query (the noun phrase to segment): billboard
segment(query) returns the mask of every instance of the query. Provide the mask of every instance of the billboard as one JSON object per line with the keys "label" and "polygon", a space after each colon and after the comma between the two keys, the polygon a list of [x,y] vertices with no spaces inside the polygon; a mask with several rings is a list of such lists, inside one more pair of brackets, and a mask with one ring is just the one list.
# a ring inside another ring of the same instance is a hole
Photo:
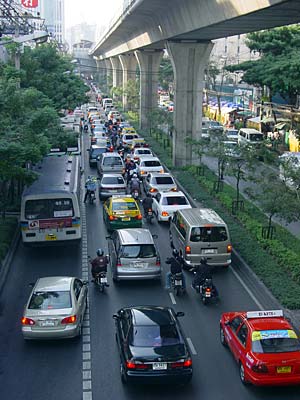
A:
{"label": "billboard", "polygon": [[23,7],[30,8],[34,8],[38,7],[38,0],[21,0],[21,4]]}

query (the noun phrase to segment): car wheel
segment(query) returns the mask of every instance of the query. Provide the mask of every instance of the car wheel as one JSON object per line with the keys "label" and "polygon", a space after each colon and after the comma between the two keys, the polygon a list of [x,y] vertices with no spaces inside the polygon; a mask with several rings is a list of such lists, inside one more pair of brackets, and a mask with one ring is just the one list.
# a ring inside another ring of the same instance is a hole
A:
{"label": "car wheel", "polygon": [[245,385],[247,384],[247,382],[245,376],[245,372],[244,367],[241,361],[239,364],[239,373],[241,382]]}
{"label": "car wheel", "polygon": [[221,325],[220,328],[220,341],[222,345],[226,347],[227,345],[227,344],[223,328],[222,327]]}
{"label": "car wheel", "polygon": [[123,384],[126,384],[127,382],[127,378],[125,370],[123,365],[121,361],[120,363],[120,370],[121,380]]}

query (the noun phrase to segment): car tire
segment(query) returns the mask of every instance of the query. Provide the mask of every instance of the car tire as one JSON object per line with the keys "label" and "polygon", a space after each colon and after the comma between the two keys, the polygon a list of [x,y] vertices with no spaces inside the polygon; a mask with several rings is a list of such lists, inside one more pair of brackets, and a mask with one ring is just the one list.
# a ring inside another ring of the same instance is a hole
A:
{"label": "car tire", "polygon": [[221,325],[220,326],[220,340],[221,344],[225,347],[227,347],[227,344],[225,336],[224,331]]}
{"label": "car tire", "polygon": [[239,364],[239,374],[241,382],[245,385],[247,385],[248,382],[247,381],[245,377],[245,370],[243,365],[241,361]]}
{"label": "car tire", "polygon": [[120,364],[120,370],[121,380],[122,384],[127,384],[127,378],[125,370],[123,365],[121,361]]}

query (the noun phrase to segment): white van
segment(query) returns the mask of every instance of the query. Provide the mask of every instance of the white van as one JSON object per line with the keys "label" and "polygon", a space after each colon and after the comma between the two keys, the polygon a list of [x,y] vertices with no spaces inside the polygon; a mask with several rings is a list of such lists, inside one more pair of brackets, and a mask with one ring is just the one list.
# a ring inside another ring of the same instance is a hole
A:
{"label": "white van", "polygon": [[105,110],[106,105],[112,105],[113,103],[113,99],[111,98],[103,98],[102,101],[102,106]]}
{"label": "white van", "polygon": [[263,143],[264,139],[264,137],[263,133],[255,129],[251,128],[241,128],[238,133],[238,144],[241,146],[249,145],[252,146],[259,146]]}

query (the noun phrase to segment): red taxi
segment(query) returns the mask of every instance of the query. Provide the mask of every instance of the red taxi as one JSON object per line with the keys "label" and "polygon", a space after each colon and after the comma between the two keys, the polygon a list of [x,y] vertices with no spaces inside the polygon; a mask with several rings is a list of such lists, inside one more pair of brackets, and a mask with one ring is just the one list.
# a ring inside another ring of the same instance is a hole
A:
{"label": "red taxi", "polygon": [[300,384],[300,342],[291,324],[284,318],[282,310],[273,310],[269,311],[235,312],[223,313],[220,322],[220,339],[222,344],[229,347],[239,365],[239,373],[241,381],[245,384],[250,383],[260,386],[265,385],[295,385]]}

